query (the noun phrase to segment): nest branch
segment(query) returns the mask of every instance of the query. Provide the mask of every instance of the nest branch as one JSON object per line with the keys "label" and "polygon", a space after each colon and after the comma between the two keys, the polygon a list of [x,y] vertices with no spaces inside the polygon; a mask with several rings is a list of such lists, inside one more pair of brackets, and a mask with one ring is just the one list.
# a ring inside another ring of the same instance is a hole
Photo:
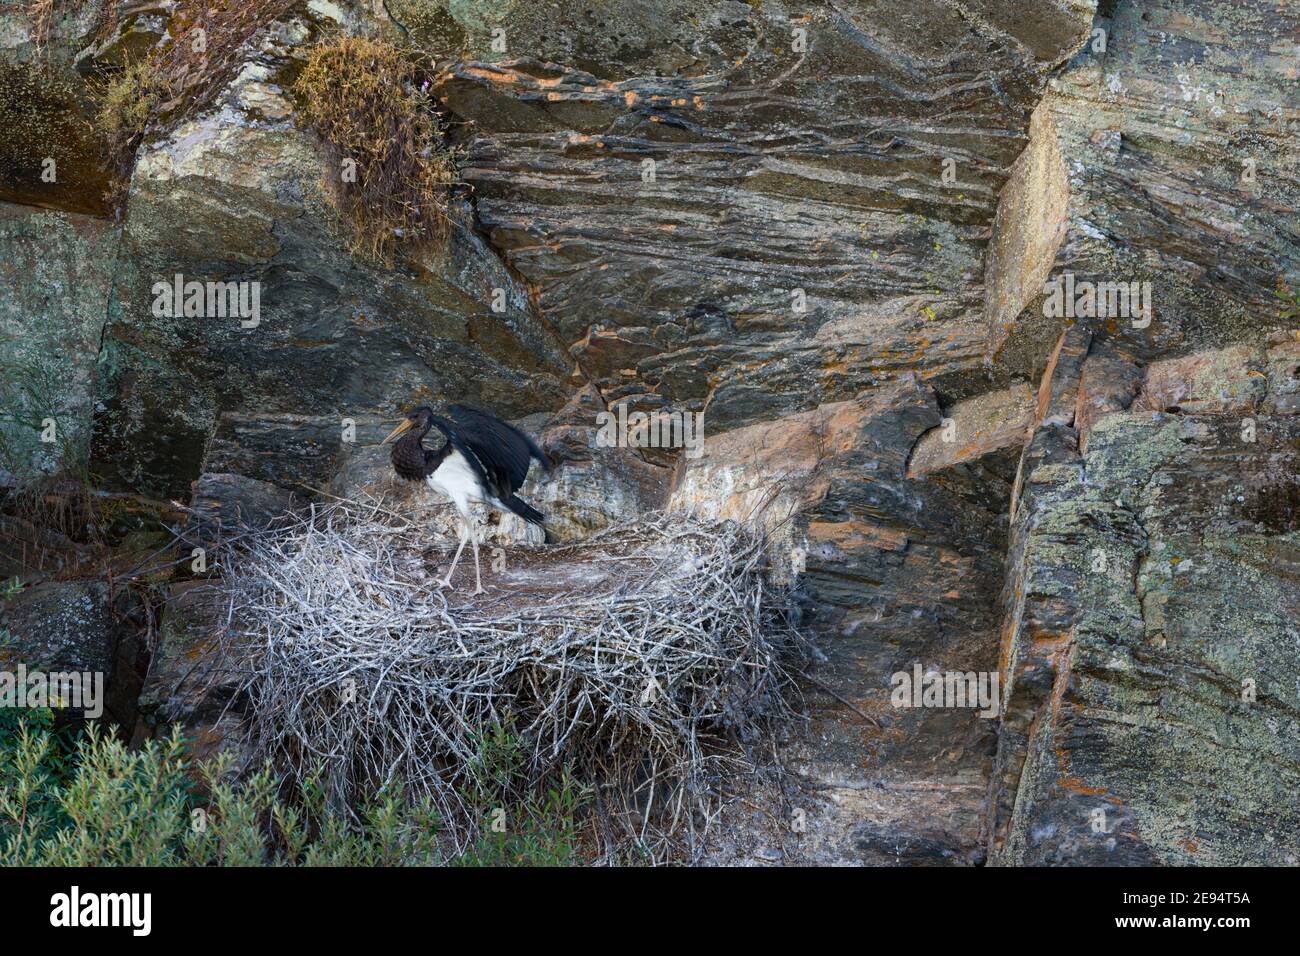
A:
{"label": "nest branch", "polygon": [[270,759],[291,784],[323,771],[331,793],[344,807],[397,782],[410,797],[431,797],[456,845],[467,846],[482,823],[469,797],[481,735],[508,721],[525,748],[520,799],[564,769],[595,790],[596,829],[607,847],[636,845],[656,859],[695,854],[739,778],[754,771],[774,723],[792,715],[787,657],[797,646],[786,593],[767,584],[764,541],[735,523],[656,513],[576,543],[523,555],[524,567],[505,577],[492,600],[464,604],[437,589],[419,527],[397,520],[377,500],[319,505],[287,527],[240,539],[240,547],[221,558],[228,622],[223,655],[240,676],[255,757]]}

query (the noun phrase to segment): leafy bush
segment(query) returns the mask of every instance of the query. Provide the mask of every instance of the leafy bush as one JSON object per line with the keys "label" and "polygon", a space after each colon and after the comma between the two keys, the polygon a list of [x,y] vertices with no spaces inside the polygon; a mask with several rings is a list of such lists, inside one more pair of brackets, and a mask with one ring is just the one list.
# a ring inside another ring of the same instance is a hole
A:
{"label": "leafy bush", "polygon": [[450,233],[446,197],[453,175],[453,164],[436,123],[431,97],[416,65],[402,51],[386,43],[362,37],[337,36],[314,45],[295,87],[302,99],[302,115],[321,137],[330,153],[330,197],[339,213],[350,222],[354,233],[353,251],[385,260],[398,240],[441,247]]}
{"label": "leafy bush", "polygon": [[[228,753],[198,765],[189,758],[180,730],[135,750],[93,726],[74,739],[54,731],[50,711],[31,713],[0,708],[0,864],[80,866],[275,865],[291,866],[504,865],[565,865],[576,860],[576,814],[583,803],[571,780],[564,775],[545,798],[521,807],[493,803],[511,790],[510,768],[518,764],[517,745],[506,731],[495,729],[484,736],[484,750],[475,779],[473,798],[481,801],[486,829],[478,844],[459,857],[447,855],[436,812],[427,802],[411,804],[398,789],[385,792],[355,811],[335,808],[319,779],[309,780],[301,793],[284,796],[269,768],[236,782]],[[490,830],[492,820],[511,820],[505,833]]]}
{"label": "leafy bush", "polygon": [[[77,409],[69,409],[68,357],[52,349],[52,342],[29,338],[0,342],[0,468],[24,480],[70,467],[85,457],[88,438]],[[56,440],[51,443],[41,440],[46,420],[54,420]]]}

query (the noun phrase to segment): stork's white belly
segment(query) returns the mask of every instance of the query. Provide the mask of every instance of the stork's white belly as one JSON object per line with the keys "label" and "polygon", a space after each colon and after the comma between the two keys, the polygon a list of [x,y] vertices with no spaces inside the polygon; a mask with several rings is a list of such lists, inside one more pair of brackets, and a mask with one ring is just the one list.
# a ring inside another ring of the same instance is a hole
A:
{"label": "stork's white belly", "polygon": [[452,500],[462,514],[468,514],[470,503],[485,500],[477,476],[459,451],[453,450],[443,460],[438,467],[427,479],[429,486]]}

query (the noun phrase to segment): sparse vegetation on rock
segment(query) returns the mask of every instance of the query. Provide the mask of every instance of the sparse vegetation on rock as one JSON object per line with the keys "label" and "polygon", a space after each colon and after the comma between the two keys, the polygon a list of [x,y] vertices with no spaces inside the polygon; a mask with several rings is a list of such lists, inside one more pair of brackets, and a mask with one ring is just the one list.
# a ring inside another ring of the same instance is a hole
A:
{"label": "sparse vegetation on rock", "polygon": [[[437,589],[426,574],[422,524],[404,523],[375,500],[355,506],[334,505],[279,532],[249,536],[222,562],[227,571],[220,588],[228,596],[226,654],[213,672],[238,675],[239,696],[248,700],[249,740],[255,760],[268,759],[285,781],[299,781],[318,771],[337,800],[354,803],[399,780],[407,793],[432,799],[452,840],[467,848],[479,830],[478,805],[485,799],[547,804],[558,776],[598,792],[589,824],[599,836],[591,856],[609,860],[632,848],[653,860],[694,859],[721,807],[763,758],[771,730],[791,715],[788,667],[796,646],[787,594],[766,582],[764,542],[736,524],[655,514],[566,546],[510,556],[515,571],[497,584],[497,598],[462,604]],[[493,788],[481,791],[485,743]],[[496,725],[509,728],[509,739],[483,733]]]}
{"label": "sparse vegetation on rock", "polygon": [[115,173],[114,198],[120,203],[121,190],[125,188],[135,154],[165,93],[165,85],[154,60],[145,58],[128,64],[119,71],[103,80],[99,93],[99,104],[93,120],[95,128],[108,146],[107,166]]}
{"label": "sparse vegetation on rock", "polygon": [[329,193],[353,234],[353,250],[381,259],[387,259],[395,247],[402,244],[440,248],[448,238],[451,222],[447,204],[448,188],[454,178],[454,163],[439,131],[427,82],[409,54],[385,42],[362,37],[338,36],[315,45],[295,86],[303,101],[303,119],[317,130],[329,153],[326,173]]}
{"label": "sparse vegetation on rock", "polygon": [[92,122],[106,144],[106,164],[114,177],[109,201],[120,207],[137,150],[147,135],[159,135],[211,104],[212,100],[239,68],[246,53],[244,46],[257,32],[291,10],[294,0],[260,0],[254,4],[234,0],[181,0],[172,12],[165,32],[141,53],[126,47],[115,51],[110,37],[116,26],[116,17],[109,17],[93,31],[108,45],[98,58],[91,57],[97,75],[92,85],[98,106]]}
{"label": "sparse vegetation on rock", "polygon": [[[400,776],[408,809],[432,794],[446,840],[484,860],[680,860],[711,839],[734,861],[895,865],[1300,863],[1300,736],[1294,694],[1300,489],[1300,260],[1295,91],[1300,4],[1193,0],[767,3],[726,0],[18,0],[0,6],[0,625],[0,661],[79,663],[105,673],[114,697],[103,721],[138,744],[182,722],[196,758],[254,740],[246,782],[268,756],[291,807],[315,768],[296,745],[316,741],[330,805],[351,828]],[[746,749],[715,730],[711,699],[752,702],[723,669],[758,643],[710,640],[760,586],[757,565],[732,602],[701,609],[696,580],[638,606],[565,600],[539,612],[539,578],[599,583],[644,563],[596,534],[664,514],[754,524],[823,656],[806,666],[807,722],[779,722],[767,744],[789,771],[695,845],[681,821],[714,820],[715,789]],[[557,467],[522,494],[548,516],[544,551],[503,518],[481,543],[526,585],[512,608],[442,603],[427,588],[457,541],[424,485],[395,492],[383,436],[407,408],[478,404],[532,433]],[[403,517],[368,536],[306,534],[249,567],[218,560],[235,535],[373,492]],[[954,706],[895,706],[890,681],[917,667],[998,679],[999,714]],[[675,723],[641,703],[656,648],[605,654],[624,631],[659,635],[691,625],[671,658],[700,693],[668,697]],[[257,320],[248,325],[214,306],[168,309],[152,290],[184,280],[257,291]],[[483,800],[575,820],[576,831],[481,830]],[[490,796],[472,778],[498,733],[511,737],[523,771]],[[1072,315],[1043,303],[1067,273],[1089,286]],[[203,664],[222,639],[241,667],[206,685]],[[345,661],[365,707],[334,713]],[[704,416],[694,444],[657,426]]]}

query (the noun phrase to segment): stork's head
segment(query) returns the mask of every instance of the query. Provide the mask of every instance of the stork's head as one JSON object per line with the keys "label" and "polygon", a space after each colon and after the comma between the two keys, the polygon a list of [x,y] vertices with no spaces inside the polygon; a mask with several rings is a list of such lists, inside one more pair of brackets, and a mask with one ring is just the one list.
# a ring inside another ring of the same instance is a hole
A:
{"label": "stork's head", "polygon": [[410,411],[392,432],[384,439],[383,443],[388,443],[409,430],[415,429],[418,434],[422,435],[429,430],[434,413],[432,409],[427,406],[420,406]]}

